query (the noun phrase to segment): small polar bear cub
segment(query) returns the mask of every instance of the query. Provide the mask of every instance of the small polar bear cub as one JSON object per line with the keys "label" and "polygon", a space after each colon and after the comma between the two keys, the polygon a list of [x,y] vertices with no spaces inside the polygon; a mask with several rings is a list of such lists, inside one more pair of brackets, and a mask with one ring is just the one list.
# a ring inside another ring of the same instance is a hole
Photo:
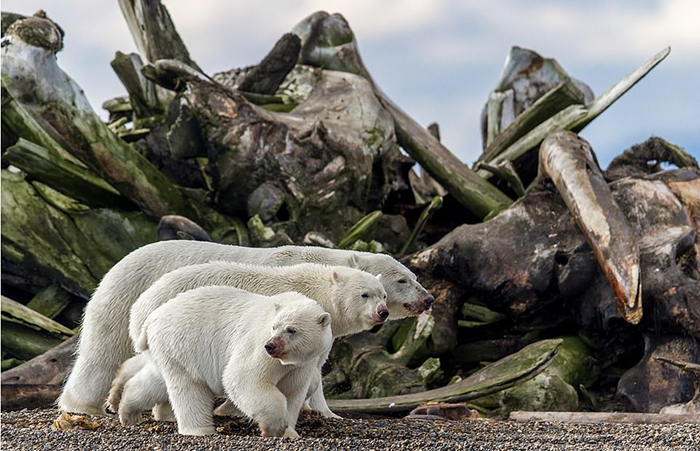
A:
{"label": "small polar bear cub", "polygon": [[119,410],[120,418],[140,418],[141,412],[156,403],[170,400],[178,425],[178,432],[185,435],[206,435],[215,433],[213,422],[214,397],[225,395],[247,416],[257,422],[264,436],[285,436],[298,437],[294,428],[308,388],[311,375],[317,371],[317,359],[332,345],[331,316],[316,302],[298,293],[290,292],[268,297],[225,286],[207,286],[184,292],[155,310],[147,319],[138,346],[146,351],[147,367],[151,373],[142,378],[137,376],[127,382],[129,395],[123,398]]}
{"label": "small polar bear cub", "polygon": [[[151,313],[180,293],[196,288],[210,285],[229,286],[264,295],[273,295],[290,291],[299,292],[319,303],[324,310],[330,314],[333,321],[331,328],[333,337],[343,336],[366,330],[384,322],[390,314],[386,304],[387,295],[381,282],[381,278],[356,269],[339,266],[328,266],[310,263],[280,267],[251,265],[219,261],[180,268],[165,275],[140,295],[130,312],[129,334],[133,342],[138,344],[145,322]],[[138,355],[126,361],[119,370],[109,393],[107,404],[113,411],[117,411],[123,392],[127,391],[126,382],[141,370],[144,359]],[[330,351],[330,347],[318,358],[318,370],[312,380],[309,407],[327,417],[338,418],[327,406],[320,381],[320,370]],[[159,404],[154,409],[154,416],[160,420],[172,419],[167,405]],[[145,351],[135,345],[135,352]]]}

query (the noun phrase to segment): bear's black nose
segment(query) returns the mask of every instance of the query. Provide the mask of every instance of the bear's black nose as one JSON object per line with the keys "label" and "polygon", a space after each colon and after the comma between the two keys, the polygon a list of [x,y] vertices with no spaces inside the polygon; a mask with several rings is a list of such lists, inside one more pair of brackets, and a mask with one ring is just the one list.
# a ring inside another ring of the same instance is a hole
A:
{"label": "bear's black nose", "polygon": [[270,354],[271,354],[276,350],[277,346],[273,343],[266,343],[264,347],[267,353]]}
{"label": "bear's black nose", "polygon": [[424,299],[424,301],[427,307],[429,308],[435,300],[433,296],[429,294]]}
{"label": "bear's black nose", "polygon": [[378,311],[378,314],[382,321],[384,321],[388,318],[389,314],[389,313],[388,309],[384,308],[383,308]]}

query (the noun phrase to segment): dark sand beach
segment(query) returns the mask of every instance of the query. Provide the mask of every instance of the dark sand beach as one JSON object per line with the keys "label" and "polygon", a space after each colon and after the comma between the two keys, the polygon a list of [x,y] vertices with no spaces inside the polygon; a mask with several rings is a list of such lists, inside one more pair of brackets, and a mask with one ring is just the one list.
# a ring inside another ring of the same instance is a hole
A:
{"label": "dark sand beach", "polygon": [[120,425],[115,415],[88,419],[99,424],[94,430],[52,431],[52,424],[59,414],[55,408],[2,413],[2,450],[44,450],[48,451],[101,450],[125,451],[130,450],[313,450],[563,450],[700,450],[700,424],[579,424],[548,422],[517,423],[510,421],[491,421],[487,420],[453,421],[401,419],[358,419],[330,420],[303,414],[297,426],[301,439],[275,438],[261,438],[256,426],[245,420],[216,418],[218,435],[203,437],[189,437],[178,435],[174,424],[154,422],[149,416],[141,425],[125,428]]}

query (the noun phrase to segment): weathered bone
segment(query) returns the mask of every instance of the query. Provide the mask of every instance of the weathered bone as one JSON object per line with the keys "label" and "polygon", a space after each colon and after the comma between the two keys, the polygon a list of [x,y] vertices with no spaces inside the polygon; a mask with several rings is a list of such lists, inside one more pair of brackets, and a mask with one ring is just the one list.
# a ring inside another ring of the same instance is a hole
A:
{"label": "weathered bone", "polygon": [[642,317],[642,295],[637,238],[620,209],[615,202],[594,158],[590,145],[570,132],[558,132],[547,138],[540,147],[540,168],[554,183],[592,248],[600,265],[611,284],[618,300],[618,311],[625,320],[633,324],[638,324]]}
{"label": "weathered bone", "polygon": [[[16,101],[21,104],[53,139],[93,170],[105,177],[114,187],[148,213],[158,216],[171,213],[187,213],[185,201],[177,188],[142,156],[113,134],[93,111],[81,89],[57,64],[55,53],[62,45],[58,28],[48,19],[33,17],[13,23],[4,39],[2,50],[2,80],[4,86]],[[31,35],[30,29],[47,38],[41,40],[23,41],[22,36]]]}
{"label": "weathered bone", "polygon": [[457,383],[436,389],[418,393],[380,398],[341,400],[328,400],[329,407],[335,412],[344,412],[361,411],[367,413],[384,413],[407,412],[427,402],[435,401],[442,402],[452,402],[467,401],[499,391],[534,377],[546,368],[553,360],[561,343],[559,339],[541,341],[528,346],[516,353],[490,365]]}
{"label": "weathered bone", "polygon": [[374,81],[362,60],[353,32],[343,17],[338,14],[330,15],[324,12],[316,12],[300,22],[293,30],[303,41],[299,62],[325,68],[349,72],[361,75],[371,82],[376,96],[393,118],[398,142],[402,147],[468,210],[483,218],[493,211],[498,211],[509,205],[512,201],[492,185],[479,177],[458,159],[423,127],[416,122],[384,94]]}

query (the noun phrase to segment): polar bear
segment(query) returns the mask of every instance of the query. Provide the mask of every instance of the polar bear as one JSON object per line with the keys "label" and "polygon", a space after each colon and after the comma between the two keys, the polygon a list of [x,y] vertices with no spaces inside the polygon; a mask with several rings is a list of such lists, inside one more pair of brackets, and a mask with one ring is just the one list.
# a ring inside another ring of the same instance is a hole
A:
{"label": "polar bear", "polygon": [[196,241],[164,241],[141,247],[125,257],[110,270],[103,278],[86,307],[77,350],[77,357],[58,401],[59,408],[64,411],[100,415],[104,414],[104,403],[119,365],[133,354],[133,346],[128,334],[129,314],[132,305],[143,292],[163,275],[181,267],[219,260],[275,266],[285,266],[308,262],[353,267],[382,277],[382,283],[387,291],[390,319],[394,319],[417,315],[430,308],[434,298],[417,282],[415,275],[403,265],[388,255],[328,249],[316,247],[288,246],[264,249],[243,247]]}
{"label": "polar bear", "polygon": [[[209,263],[187,266],[166,274],[144,292],[133,305],[130,315],[129,333],[133,342],[137,344],[147,318],[154,310],[172,299],[179,293],[199,287],[211,285],[231,286],[263,295],[272,295],[290,291],[297,291],[319,303],[323,309],[331,315],[333,337],[353,334],[383,323],[390,314],[385,303],[387,295],[380,281],[381,277],[348,267],[334,267],[309,263],[283,267],[263,266],[219,261]],[[110,391],[107,404],[116,412],[125,383],[140,370],[141,357],[137,355],[126,361],[119,371]],[[320,358],[318,364],[318,374],[314,376],[313,391],[310,396],[309,407],[327,417],[337,417],[327,406],[320,381],[320,370],[330,351],[330,347]],[[169,411],[163,404],[155,407],[154,417],[163,420],[170,419]],[[140,352],[145,350],[135,346],[135,351]]]}
{"label": "polar bear", "polygon": [[138,344],[149,362],[144,368],[156,374],[148,374],[143,378],[138,374],[128,382],[119,410],[120,417],[127,424],[137,423],[141,412],[152,401],[162,402],[170,400],[178,425],[179,433],[187,435],[205,435],[214,433],[212,408],[215,396],[226,396],[247,416],[258,422],[263,436],[298,436],[294,430],[297,418],[308,389],[310,375],[317,371],[316,360],[332,345],[331,316],[316,302],[298,293],[283,293],[270,297],[254,294],[231,287],[205,286],[182,293],[155,310],[147,319]]}
{"label": "polar bear", "polygon": [[231,286],[258,294],[271,295],[289,291],[296,291],[318,302],[333,318],[332,331],[334,338],[357,333],[382,323],[390,316],[390,309],[386,306],[387,294],[381,282],[381,278],[353,268],[309,263],[280,267],[245,264],[221,261],[183,267],[166,274],[140,295],[131,308],[129,322],[129,336],[135,344],[141,334],[146,319],[156,308],[172,299],[179,293],[202,286],[213,285]]}

